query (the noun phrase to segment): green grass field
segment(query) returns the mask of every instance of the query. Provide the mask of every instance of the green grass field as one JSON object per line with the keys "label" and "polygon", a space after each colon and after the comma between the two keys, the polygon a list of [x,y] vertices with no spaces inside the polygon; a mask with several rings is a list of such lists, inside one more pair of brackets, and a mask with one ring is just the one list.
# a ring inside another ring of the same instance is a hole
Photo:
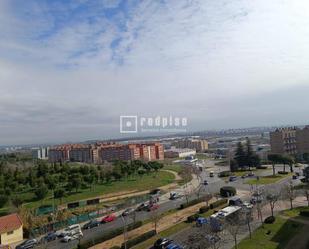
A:
{"label": "green grass field", "polygon": [[176,172],[179,173],[182,171],[183,168],[184,167],[178,164],[169,164],[167,165],[166,165],[162,168],[166,170],[171,170]]}
{"label": "green grass field", "polygon": [[[283,211],[282,213],[284,216],[293,217],[293,218],[299,216],[301,210],[302,211],[309,211],[309,207],[299,207],[295,208]],[[301,217],[304,219],[309,219],[308,217]]]}
{"label": "green grass field", "polygon": [[276,216],[276,220],[274,224],[264,224],[264,228],[260,227],[252,234],[252,239],[247,238],[241,241],[238,246],[238,249],[284,249],[287,244],[295,235],[301,231],[303,225],[299,223],[281,218]]}
{"label": "green grass field", "polygon": [[[108,184],[96,184],[93,190],[87,189],[80,189],[76,194],[73,190],[73,193],[62,199],[62,203],[65,203],[77,201],[89,198],[92,198],[106,194],[121,192],[126,191],[139,191],[148,190],[169,184],[174,182],[175,177],[172,173],[161,171],[160,170],[157,174],[153,173],[149,175],[145,175],[141,178],[137,177],[133,179],[124,180],[112,182]],[[48,204],[52,204],[51,194],[42,201],[32,201],[24,205],[29,208],[33,208]],[[34,194],[30,193],[26,193],[28,199],[34,198]],[[60,200],[56,200],[56,205],[60,204]],[[25,198],[25,196],[22,197]]]}
{"label": "green grass field", "polygon": [[255,185],[257,184],[258,185],[272,184],[277,182],[287,177],[291,176],[291,173],[290,173],[286,175],[278,175],[272,176],[274,175],[264,176],[260,177],[258,181],[256,178],[248,180],[244,183]]}

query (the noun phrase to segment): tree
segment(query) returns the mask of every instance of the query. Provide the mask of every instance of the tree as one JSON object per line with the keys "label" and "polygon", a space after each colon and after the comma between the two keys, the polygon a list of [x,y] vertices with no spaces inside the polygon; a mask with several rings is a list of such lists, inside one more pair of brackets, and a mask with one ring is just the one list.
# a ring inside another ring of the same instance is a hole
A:
{"label": "tree", "polygon": [[7,198],[9,197],[3,194],[1,194],[0,197],[0,208],[4,207],[8,201],[9,198]]}
{"label": "tree", "polygon": [[54,198],[60,199],[60,203],[62,203],[62,199],[65,195],[65,190],[63,188],[59,188],[60,189],[56,189],[54,192]]}
{"label": "tree", "polygon": [[243,146],[241,142],[238,142],[236,151],[234,160],[236,161],[239,168],[244,168],[246,165],[246,159],[247,161],[246,152],[244,150]]}
{"label": "tree", "polygon": [[275,165],[281,162],[281,159],[279,155],[275,154],[269,154],[268,156],[268,160],[271,162],[273,171],[273,176],[275,176]]}
{"label": "tree", "polygon": [[306,198],[308,206],[309,208],[309,190],[307,189],[305,189],[304,192],[304,194]]}
{"label": "tree", "polygon": [[16,209],[18,209],[22,206],[23,202],[23,200],[16,195],[15,197],[11,198],[11,202]]}
{"label": "tree", "polygon": [[237,249],[238,242],[237,237],[238,239],[238,235],[240,232],[241,227],[243,223],[243,222],[241,214],[240,214],[238,215],[237,215],[232,218],[227,218],[226,221],[226,226],[227,230],[231,235],[233,237],[234,243],[234,248]]}
{"label": "tree", "polygon": [[254,151],[253,153],[251,142],[249,138],[247,138],[246,143],[246,147],[245,158],[246,164],[249,168],[250,171],[251,169],[251,167],[254,166],[253,161],[254,155]]}
{"label": "tree", "polygon": [[279,193],[269,193],[266,195],[266,199],[269,203],[271,211],[271,216],[275,217],[274,216],[274,209],[275,205],[279,199],[280,195]]}
{"label": "tree", "polygon": [[44,184],[42,184],[38,186],[34,192],[38,200],[42,200],[43,199],[47,196],[48,192],[48,189],[46,185]]}
{"label": "tree", "polygon": [[76,173],[72,175],[69,180],[71,185],[73,186],[71,187],[76,189],[75,190],[77,193],[79,188],[80,188],[82,180],[81,175],[78,173]]}

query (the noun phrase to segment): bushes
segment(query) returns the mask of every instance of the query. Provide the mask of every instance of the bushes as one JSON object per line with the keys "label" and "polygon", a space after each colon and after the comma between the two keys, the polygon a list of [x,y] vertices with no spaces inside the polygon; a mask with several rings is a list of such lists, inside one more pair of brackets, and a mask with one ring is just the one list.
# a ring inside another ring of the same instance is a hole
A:
{"label": "bushes", "polygon": [[219,173],[219,177],[227,177],[231,175],[232,174],[231,171],[223,171]]}
{"label": "bushes", "polygon": [[203,201],[199,199],[195,199],[195,200],[190,201],[187,203],[181,204],[179,208],[180,210],[186,208],[197,204]]}
{"label": "bushes", "polygon": [[[123,232],[123,227],[121,227],[108,232],[97,237],[93,239],[86,240],[81,242],[79,246],[80,249],[86,249],[96,244],[98,244],[122,234]],[[137,228],[143,225],[143,221],[139,221],[134,224],[129,224],[127,228],[127,231],[129,231]]]}
{"label": "bushes", "polygon": [[302,216],[309,217],[309,210],[302,210],[301,212],[300,210],[300,214],[299,212],[300,216]]}
{"label": "bushes", "polygon": [[271,216],[267,217],[264,221],[265,224],[273,224],[275,221],[275,217],[274,216]]}
{"label": "bushes", "polygon": [[199,214],[201,214],[205,213],[210,210],[210,207],[208,206],[204,206],[199,209]]}
{"label": "bushes", "polygon": [[235,188],[231,186],[225,186],[221,188],[220,189],[220,195],[224,197],[227,197],[236,195],[236,188]]}
{"label": "bushes", "polygon": [[[152,231],[149,231],[137,237],[127,241],[126,246],[127,244],[127,248],[130,248],[150,238],[156,235],[156,231],[154,230],[150,230]],[[124,249],[125,247],[124,242],[121,247],[121,249]]]}
{"label": "bushes", "polygon": [[278,174],[286,175],[290,172],[285,171],[278,171]]}
{"label": "bushes", "polygon": [[223,199],[219,200],[213,203],[211,203],[209,207],[211,208],[209,209],[213,209],[227,203],[227,199]]}
{"label": "bushes", "polygon": [[201,216],[199,214],[195,214],[187,217],[187,221],[185,222],[190,223],[194,222]]}

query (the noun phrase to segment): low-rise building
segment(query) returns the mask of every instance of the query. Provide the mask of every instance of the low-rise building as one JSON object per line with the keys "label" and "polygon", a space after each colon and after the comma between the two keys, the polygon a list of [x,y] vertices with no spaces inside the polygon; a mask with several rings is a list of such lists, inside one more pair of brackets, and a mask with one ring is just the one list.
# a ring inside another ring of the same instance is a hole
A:
{"label": "low-rise building", "polygon": [[42,148],[38,148],[32,149],[32,155],[33,159],[37,159],[46,160],[48,159],[49,149],[49,147],[40,147]]}
{"label": "low-rise building", "polygon": [[15,213],[16,214],[12,214],[5,216],[0,217],[0,244],[3,245],[7,245],[18,242],[23,240],[23,224],[19,216]]}
{"label": "low-rise building", "polygon": [[196,151],[195,149],[183,148],[185,149],[180,148],[176,148],[174,147],[172,148],[164,151],[164,156],[167,158],[184,158],[189,156],[193,156],[196,155]]}
{"label": "low-rise building", "polygon": [[173,142],[172,145],[177,148],[185,148],[194,149],[198,152],[206,152],[204,151],[208,150],[208,141],[203,139],[191,139],[185,138],[187,139],[181,139]]}

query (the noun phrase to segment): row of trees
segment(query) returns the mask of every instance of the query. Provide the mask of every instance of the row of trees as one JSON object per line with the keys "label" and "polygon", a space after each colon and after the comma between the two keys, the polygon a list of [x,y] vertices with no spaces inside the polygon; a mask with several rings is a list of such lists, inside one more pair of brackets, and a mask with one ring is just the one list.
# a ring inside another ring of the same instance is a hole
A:
{"label": "row of trees", "polygon": [[273,175],[275,175],[275,166],[278,164],[283,164],[283,172],[286,172],[286,165],[289,165],[290,169],[290,172],[293,172],[293,166],[295,162],[294,158],[290,156],[287,155],[271,154],[269,156],[268,154],[268,159],[272,165],[273,171]]}
{"label": "row of trees", "polygon": [[22,196],[27,196],[24,194],[30,192],[34,193],[36,199],[39,200],[46,198],[50,191],[53,192],[54,197],[57,198],[61,201],[64,196],[73,192],[73,191],[77,192],[82,188],[89,188],[89,191],[94,190],[96,184],[107,184],[113,181],[127,180],[131,178],[142,177],[153,172],[156,174],[163,166],[163,164],[155,161],[151,162],[146,162],[138,160],[130,161],[115,161],[108,165],[83,165],[64,163],[65,164],[56,163],[50,164],[45,161],[38,160],[33,167],[15,168],[10,167],[3,162],[1,166],[0,177],[0,208],[4,206],[9,200],[13,201],[19,199],[18,203],[22,203],[24,201],[31,201],[31,199],[23,199]]}
{"label": "row of trees", "polygon": [[231,171],[243,170],[244,169],[248,168],[249,170],[253,167],[259,167],[261,163],[260,164],[260,159],[258,156],[252,149],[251,141],[248,138],[246,141],[245,147],[240,141],[237,145],[237,147],[234,159],[230,161],[230,167]]}

